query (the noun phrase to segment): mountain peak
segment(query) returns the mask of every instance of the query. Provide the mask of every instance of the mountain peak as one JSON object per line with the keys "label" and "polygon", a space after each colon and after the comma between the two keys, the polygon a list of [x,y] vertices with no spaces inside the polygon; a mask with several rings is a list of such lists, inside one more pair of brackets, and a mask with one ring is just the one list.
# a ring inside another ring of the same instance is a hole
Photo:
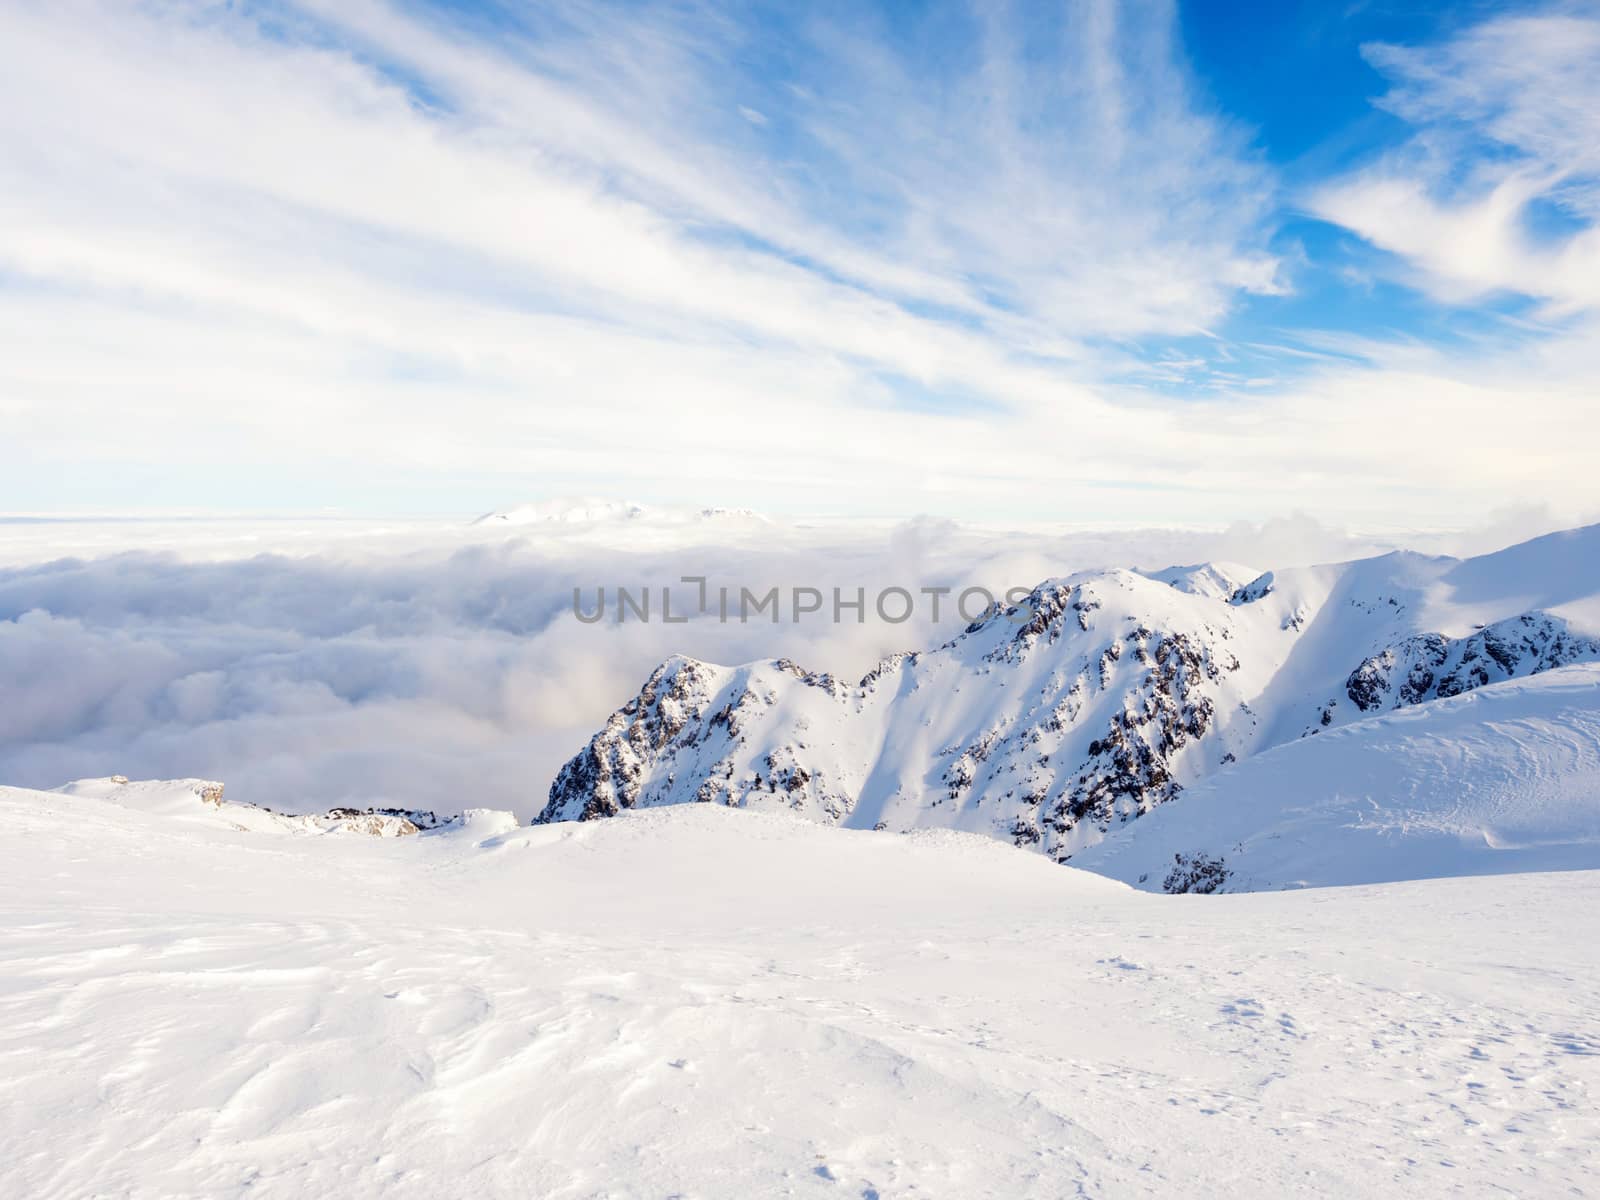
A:
{"label": "mountain peak", "polygon": [[1458,637],[1442,632],[1441,584],[1468,561],[1385,555],[1333,566],[1261,572],[1233,563],[1207,563],[1152,572],[1096,570],[1043,581],[1016,607],[992,607],[953,638],[931,650],[889,656],[854,686],[781,658],[729,668],[678,656],[668,659],[560,772],[538,821],[591,819],[628,809],[691,802],[791,811],[815,820],[864,828],[948,828],[980,832],[1064,859],[1217,773],[1268,748],[1405,707],[1600,656],[1600,642],[1574,629],[1562,614],[1520,609],[1521,593],[1551,584],[1536,578],[1504,579],[1494,621]]}

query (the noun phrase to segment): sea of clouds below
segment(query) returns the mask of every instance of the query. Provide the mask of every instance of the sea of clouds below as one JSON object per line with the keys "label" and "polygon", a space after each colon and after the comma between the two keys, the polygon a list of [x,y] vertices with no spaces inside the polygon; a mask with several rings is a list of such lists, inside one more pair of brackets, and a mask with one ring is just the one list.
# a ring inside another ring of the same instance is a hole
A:
{"label": "sea of clouds below", "polygon": [[[714,586],[854,588],[986,586],[997,593],[1083,568],[1229,560],[1260,568],[1350,558],[1392,549],[1400,538],[1350,535],[1298,517],[1216,531],[998,532],[925,519],[897,524],[622,525],[531,530],[442,523],[0,521],[0,782],[34,788],[115,772],[137,778],[207,777],[225,781],[230,798],[296,811],[381,803],[451,812],[470,805],[509,809],[526,818],[540,808],[555,772],[664,657],[677,652],[726,663],[779,655],[854,679],[885,653],[937,644],[962,628],[949,608],[936,626],[926,603],[906,623],[865,622],[789,621],[579,624],[572,615],[573,588],[671,585],[684,575],[706,575]],[[1542,531],[1540,514],[1519,514],[1472,533],[1405,539],[1418,549],[1474,553]]]}

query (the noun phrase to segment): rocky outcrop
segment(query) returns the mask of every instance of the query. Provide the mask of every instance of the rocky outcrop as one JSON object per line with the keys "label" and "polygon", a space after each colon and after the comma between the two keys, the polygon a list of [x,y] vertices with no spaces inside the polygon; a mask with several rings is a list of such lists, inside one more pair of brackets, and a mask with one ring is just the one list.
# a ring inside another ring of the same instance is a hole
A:
{"label": "rocky outcrop", "polygon": [[306,818],[327,831],[347,831],[382,837],[405,836],[454,824],[460,819],[453,817],[441,818],[431,810],[414,810],[388,807],[359,809],[347,807],[330,809],[326,814]]}
{"label": "rocky outcrop", "polygon": [[1200,853],[1185,854],[1180,852],[1175,854],[1173,866],[1163,881],[1162,890],[1169,894],[1212,894],[1225,885],[1230,875],[1222,856],[1210,856]]}
{"label": "rocky outcrop", "polygon": [[1112,719],[1106,732],[1089,744],[1087,756],[1078,764],[1076,782],[1057,801],[1047,818],[1054,832],[1065,836],[1082,820],[1094,820],[1104,832],[1115,821],[1135,817],[1176,795],[1180,788],[1172,773],[1177,753],[1206,734],[1215,715],[1215,702],[1203,684],[1218,682],[1221,672],[1209,650],[1182,634],[1158,635],[1141,627],[1132,643],[1135,656],[1149,671]]}
{"label": "rocky outcrop", "polygon": [[646,780],[646,767],[658,762],[671,760],[717,735],[738,736],[737,706],[748,698],[742,694],[712,712],[712,702],[721,688],[723,671],[692,659],[677,655],[655,670],[635,697],[614,713],[581,753],[565,764],[551,788],[548,801],[537,821],[585,820],[614,815],[622,809],[638,806]]}
{"label": "rocky outcrop", "polygon": [[1268,571],[1237,590],[1229,597],[1228,603],[1235,606],[1254,603],[1273,593],[1275,580],[1274,572]]}
{"label": "rocky outcrop", "polygon": [[242,829],[251,827],[243,821],[257,814],[292,830],[329,833],[352,833],[377,837],[402,837],[455,824],[461,818],[451,817],[442,818],[432,811],[384,807],[336,807],[320,814],[282,814],[267,806],[224,802],[222,783],[203,782],[196,785],[195,790],[202,802],[233,818],[236,826]]}
{"label": "rocky outcrop", "polygon": [[214,780],[192,779],[130,781],[125,775],[77,780],[53,790],[57,794],[105,802],[133,811],[185,822],[251,833],[290,834],[350,833],[378,837],[400,837],[461,824],[462,817],[442,816],[432,811],[393,807],[336,807],[320,813],[281,812],[265,805],[225,800],[223,783]]}
{"label": "rocky outcrop", "polygon": [[1600,640],[1575,634],[1565,619],[1543,612],[1531,612],[1487,626],[1466,637],[1455,640],[1436,633],[1415,636],[1366,658],[1347,676],[1345,694],[1361,713],[1369,714],[1452,696],[1488,684],[1537,673],[1569,664],[1600,659]]}

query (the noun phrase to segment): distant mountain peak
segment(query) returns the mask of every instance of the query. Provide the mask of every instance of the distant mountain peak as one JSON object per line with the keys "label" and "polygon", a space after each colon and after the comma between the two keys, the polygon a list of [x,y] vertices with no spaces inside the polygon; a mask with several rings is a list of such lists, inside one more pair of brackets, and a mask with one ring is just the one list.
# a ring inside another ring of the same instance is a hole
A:
{"label": "distant mountain peak", "polygon": [[616,524],[628,522],[679,525],[706,522],[733,522],[768,523],[768,518],[748,508],[713,507],[652,506],[626,500],[585,497],[557,497],[490,512],[474,520],[473,525],[541,526],[575,526]]}

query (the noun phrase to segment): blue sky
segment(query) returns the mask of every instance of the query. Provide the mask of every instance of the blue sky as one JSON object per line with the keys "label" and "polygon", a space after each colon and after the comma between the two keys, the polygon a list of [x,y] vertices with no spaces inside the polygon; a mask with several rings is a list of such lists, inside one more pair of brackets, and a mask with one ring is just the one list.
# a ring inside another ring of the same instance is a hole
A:
{"label": "blue sky", "polygon": [[1296,203],[1295,194],[1405,148],[1416,128],[1380,104],[1391,81],[1362,47],[1381,45],[1428,45],[1497,19],[1541,13],[1550,6],[1481,2],[1401,3],[1194,3],[1180,7],[1183,35],[1198,81],[1221,110],[1248,128],[1253,143],[1273,167],[1286,195],[1275,218],[1274,248],[1297,263],[1293,290],[1266,303],[1242,305],[1228,325],[1230,332],[1312,329],[1318,332],[1346,331],[1371,337],[1410,337],[1455,343],[1494,328],[1502,315],[1526,309],[1523,299],[1513,295],[1481,297],[1471,306],[1440,305],[1425,293],[1389,277],[1385,253],[1336,223],[1326,222]]}
{"label": "blue sky", "polygon": [[1532,503],[1581,518],[1600,508],[1580,446],[1595,429],[1600,250],[1600,8],[1594,4],[1236,3],[611,4],[305,0],[62,3],[7,5],[0,22],[0,416],[5,434],[0,510],[456,512],[571,492],[768,510],[1162,523],[1255,519],[1299,509],[1338,521],[1446,524]]}

